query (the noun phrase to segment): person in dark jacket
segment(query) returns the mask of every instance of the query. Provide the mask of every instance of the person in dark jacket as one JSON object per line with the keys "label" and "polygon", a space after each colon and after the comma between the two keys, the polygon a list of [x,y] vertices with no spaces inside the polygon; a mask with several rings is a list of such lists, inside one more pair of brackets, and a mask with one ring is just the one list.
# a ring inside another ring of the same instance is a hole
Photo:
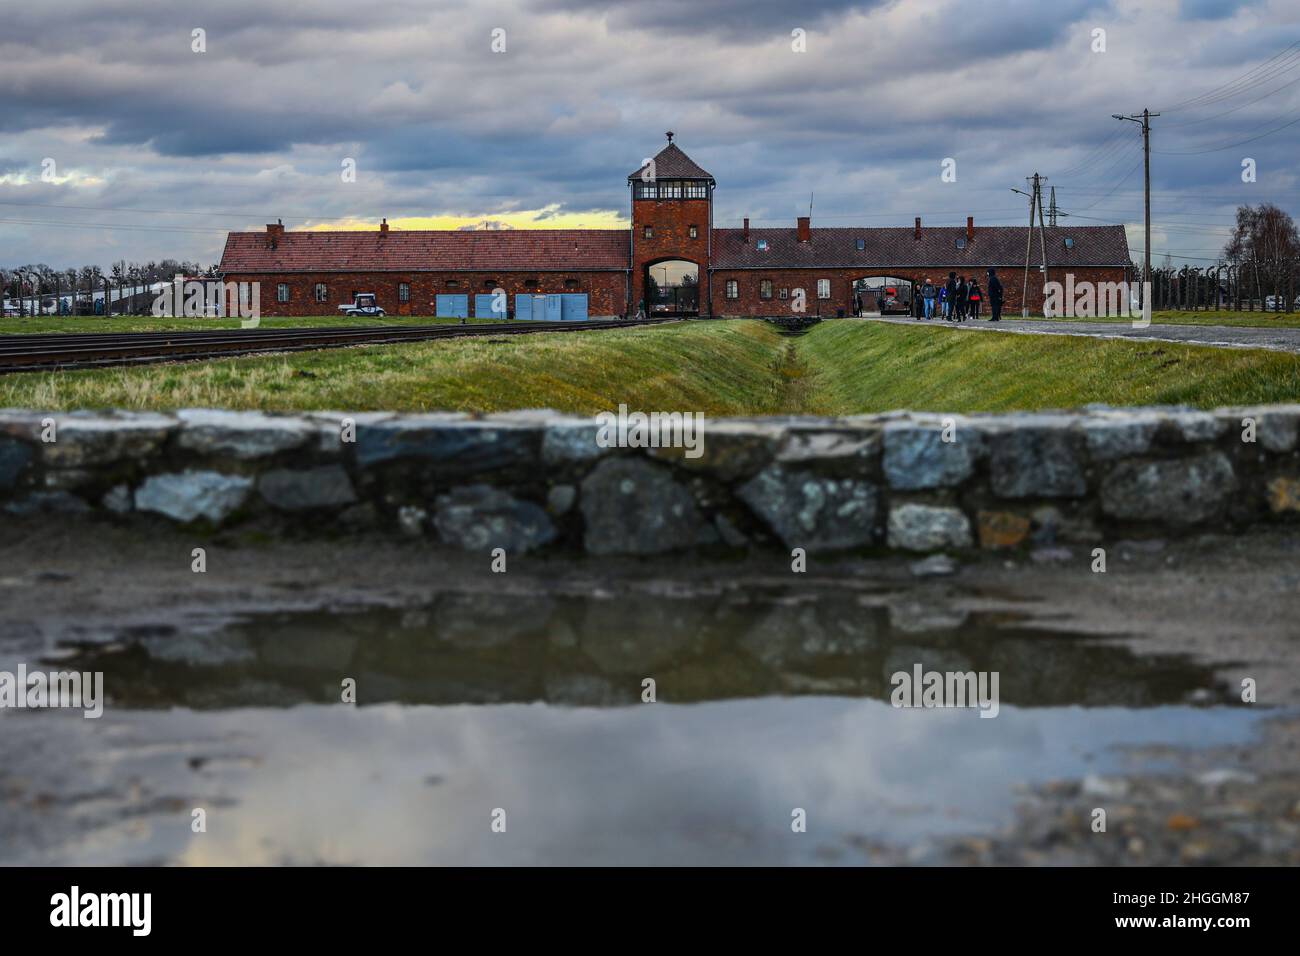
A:
{"label": "person in dark jacket", "polygon": [[945,303],[944,316],[949,322],[954,320],[957,292],[956,272],[950,272],[948,275],[948,280],[944,290],[945,294]]}
{"label": "person in dark jacket", "polygon": [[960,276],[957,281],[955,303],[955,321],[960,322],[965,322],[967,306],[968,287],[965,276]]}
{"label": "person in dark jacket", "polygon": [[968,314],[973,319],[978,320],[980,316],[980,311],[983,294],[977,278],[972,276],[970,282],[968,292]]}
{"label": "person in dark jacket", "polygon": [[1003,302],[1003,288],[996,274],[996,269],[990,268],[987,273],[988,279],[988,296],[991,312],[990,322],[996,322],[1000,321]]}

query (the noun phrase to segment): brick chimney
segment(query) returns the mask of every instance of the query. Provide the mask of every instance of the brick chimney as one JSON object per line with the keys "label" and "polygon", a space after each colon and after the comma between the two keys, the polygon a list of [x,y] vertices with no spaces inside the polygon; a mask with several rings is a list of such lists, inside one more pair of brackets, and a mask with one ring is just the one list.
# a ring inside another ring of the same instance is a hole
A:
{"label": "brick chimney", "polygon": [[276,248],[280,239],[284,234],[284,227],[281,220],[277,220],[276,224],[267,224],[266,229],[267,229],[268,245],[271,248]]}
{"label": "brick chimney", "polygon": [[743,242],[748,243],[750,230],[750,221],[747,216],[743,221]]}
{"label": "brick chimney", "polygon": [[810,226],[810,217],[802,216],[797,218],[797,240],[800,242],[809,242],[811,237]]}
{"label": "brick chimney", "polygon": [[914,227],[914,240],[920,240],[921,236],[921,218],[916,216]]}
{"label": "brick chimney", "polygon": [[968,243],[974,239],[974,223],[973,216],[968,216],[966,224],[966,239]]}
{"label": "brick chimney", "polygon": [[387,234],[389,230],[389,226],[387,222],[386,218],[384,218],[381,223],[380,228],[380,234]]}

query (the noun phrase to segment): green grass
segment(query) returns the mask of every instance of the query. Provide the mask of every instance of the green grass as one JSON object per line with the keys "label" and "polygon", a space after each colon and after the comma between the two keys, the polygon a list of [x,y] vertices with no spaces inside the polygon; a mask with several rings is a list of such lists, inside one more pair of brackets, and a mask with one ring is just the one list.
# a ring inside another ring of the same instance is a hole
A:
{"label": "green grass", "polygon": [[[1156,311],[1152,313],[1152,324],[1273,328],[1300,328],[1300,312],[1241,312],[1220,310],[1216,311]],[[1133,321],[1133,317],[1119,316],[1098,316],[1094,317],[1057,317],[1051,321],[1078,322],[1105,322],[1128,323]],[[1011,314],[1008,318],[1019,318],[1019,314]],[[1031,318],[1040,319],[1044,317],[1031,315]]]}
{"label": "green grass", "polygon": [[543,406],[587,415],[625,403],[637,409],[701,411],[708,415],[849,414],[901,408],[957,412],[1074,407],[1097,401],[1117,405],[1173,403],[1201,406],[1294,401],[1300,398],[1300,356],[1281,352],[1069,337],[963,333],[951,328],[850,321],[823,323],[801,337],[784,337],[764,322],[738,321],[686,323],[627,330],[463,339],[91,371],[16,374],[0,377],[0,407],[169,409],[204,406],[283,411],[316,409],[421,411],[443,409],[483,412]]}
{"label": "green grass", "polygon": [[17,374],[0,377],[0,407],[169,409],[202,406],[285,411],[304,409],[493,411],[541,406],[590,414],[615,407],[621,400],[640,408],[700,410],[712,416],[733,413],[774,414],[782,411],[784,390],[774,370],[784,340],[766,324],[754,322],[672,324],[668,326],[597,332],[571,332],[362,347],[117,369]]}
{"label": "green grass", "polygon": [[820,325],[804,338],[803,357],[812,369],[813,413],[843,414],[903,408],[962,412],[1068,408],[1096,402],[1118,405],[1187,404],[1200,407],[1269,402],[1293,402],[1300,398],[1300,356],[1282,352],[1059,336],[1032,336],[995,333],[972,335],[950,328],[911,327],[870,323],[833,322]]}
{"label": "green grass", "polygon": [[[0,317],[0,334],[159,332],[237,329],[241,327],[239,318],[202,318],[135,316],[42,316],[38,317]],[[461,320],[420,316],[352,317],[343,315],[300,317],[262,317],[258,328],[279,328],[419,325],[457,323]],[[469,318],[470,323],[492,321],[487,319]]]}

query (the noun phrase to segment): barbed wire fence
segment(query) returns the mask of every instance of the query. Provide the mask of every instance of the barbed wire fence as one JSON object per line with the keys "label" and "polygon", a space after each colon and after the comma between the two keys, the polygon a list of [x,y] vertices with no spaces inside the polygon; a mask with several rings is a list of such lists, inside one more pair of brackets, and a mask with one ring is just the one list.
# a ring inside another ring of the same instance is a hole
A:
{"label": "barbed wire fence", "polygon": [[[1297,290],[1300,286],[1300,258],[1290,260],[1201,266],[1163,267],[1153,268],[1151,279],[1152,310],[1157,311],[1226,311],[1294,313],[1297,309]],[[1141,268],[1135,265],[1133,274],[1141,276]]]}

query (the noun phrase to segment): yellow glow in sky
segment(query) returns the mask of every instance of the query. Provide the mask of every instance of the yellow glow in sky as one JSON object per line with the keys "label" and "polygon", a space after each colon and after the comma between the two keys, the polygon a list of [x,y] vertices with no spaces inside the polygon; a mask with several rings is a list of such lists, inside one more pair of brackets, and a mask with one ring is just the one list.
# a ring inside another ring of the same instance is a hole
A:
{"label": "yellow glow in sky", "polygon": [[[591,210],[580,212],[561,212],[556,206],[535,210],[523,210],[475,215],[439,215],[388,219],[390,227],[394,230],[452,230],[464,228],[489,229],[628,229],[628,220],[615,210]],[[306,229],[316,231],[342,230],[371,231],[377,229],[378,223],[371,220],[344,219],[310,225]]]}

